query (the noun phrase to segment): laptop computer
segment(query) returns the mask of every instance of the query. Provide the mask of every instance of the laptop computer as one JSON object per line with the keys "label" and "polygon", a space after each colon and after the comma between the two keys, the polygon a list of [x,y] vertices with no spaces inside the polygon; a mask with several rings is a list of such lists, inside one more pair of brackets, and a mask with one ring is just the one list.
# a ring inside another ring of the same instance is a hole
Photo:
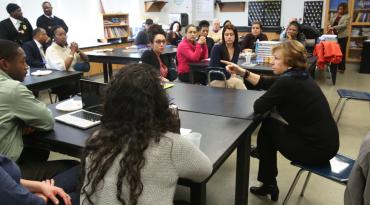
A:
{"label": "laptop computer", "polygon": [[55,116],[55,120],[70,125],[83,129],[87,129],[97,125],[101,123],[100,119],[103,112],[103,108],[102,103],[106,85],[105,83],[96,82],[82,79],[80,81],[81,95],[83,108],[82,109],[56,117]]}

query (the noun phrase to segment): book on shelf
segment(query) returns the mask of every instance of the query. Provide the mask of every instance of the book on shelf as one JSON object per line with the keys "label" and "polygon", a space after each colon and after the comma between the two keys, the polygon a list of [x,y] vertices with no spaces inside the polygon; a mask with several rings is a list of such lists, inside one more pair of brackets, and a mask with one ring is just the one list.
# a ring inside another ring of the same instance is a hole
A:
{"label": "book on shelf", "polygon": [[111,27],[104,29],[104,33],[107,38],[116,38],[127,37],[128,35],[128,33],[124,28],[118,27],[109,28]]}
{"label": "book on shelf", "polygon": [[355,22],[370,22],[370,13],[362,12],[358,12],[358,13],[355,19]]}

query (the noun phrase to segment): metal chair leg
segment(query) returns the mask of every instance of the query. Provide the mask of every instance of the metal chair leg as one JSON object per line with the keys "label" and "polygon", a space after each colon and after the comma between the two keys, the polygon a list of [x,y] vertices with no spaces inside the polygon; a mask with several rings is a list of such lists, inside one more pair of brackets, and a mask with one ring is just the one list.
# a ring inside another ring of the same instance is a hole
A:
{"label": "metal chair leg", "polygon": [[339,98],[334,109],[332,113],[334,115],[337,109],[343,98],[341,97],[339,97]]}
{"label": "metal chair leg", "polygon": [[51,92],[49,88],[48,92],[51,105],[52,103],[53,105],[53,102]]}
{"label": "metal chair leg", "polygon": [[305,190],[306,188],[311,175],[311,172],[308,172],[307,176],[302,189],[300,196],[303,197],[304,195]]}
{"label": "metal chair leg", "polygon": [[282,204],[282,205],[286,205],[291,196],[291,194],[292,194],[297,183],[301,175],[305,170],[301,169],[300,169],[297,174],[291,186],[290,187],[290,188]]}
{"label": "metal chair leg", "polygon": [[338,125],[339,120],[341,116],[346,103],[350,98],[346,98],[348,99],[345,99],[342,106],[337,118],[336,122]]}

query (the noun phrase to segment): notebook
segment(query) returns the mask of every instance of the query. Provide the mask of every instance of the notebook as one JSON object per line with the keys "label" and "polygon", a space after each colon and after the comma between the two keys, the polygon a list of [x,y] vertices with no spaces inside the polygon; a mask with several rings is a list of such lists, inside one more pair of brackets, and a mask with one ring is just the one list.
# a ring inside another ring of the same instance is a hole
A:
{"label": "notebook", "polygon": [[82,109],[56,117],[55,116],[55,120],[63,123],[77,127],[83,129],[87,129],[100,124],[101,122],[101,117],[103,112],[103,108],[102,103],[106,86],[106,84],[82,79],[80,81],[81,95],[83,108]]}

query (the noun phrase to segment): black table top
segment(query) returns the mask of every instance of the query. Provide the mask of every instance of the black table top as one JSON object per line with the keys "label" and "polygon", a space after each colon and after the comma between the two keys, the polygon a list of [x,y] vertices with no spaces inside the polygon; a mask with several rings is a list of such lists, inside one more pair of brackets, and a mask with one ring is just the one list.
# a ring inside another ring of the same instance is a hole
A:
{"label": "black table top", "polygon": [[[38,90],[50,88],[67,82],[72,79],[80,79],[83,73],[78,71],[64,71],[52,70],[52,73],[48,75],[42,76],[34,76],[30,75],[25,77],[23,84],[29,88],[29,89],[34,90],[34,89]],[[31,68],[31,73],[36,71],[39,70],[46,70],[42,68]]]}
{"label": "black table top", "polygon": [[[91,62],[114,63],[121,64],[127,63],[130,61],[139,61],[141,58],[142,53],[150,48],[116,48],[111,51],[105,52],[100,50],[96,50],[85,52],[86,55],[88,55],[90,63]],[[177,50],[177,48],[173,47],[166,47],[163,53],[164,54],[176,54]]]}
{"label": "black table top", "polygon": [[[237,141],[244,131],[252,124],[252,120],[247,120],[224,117],[181,111],[180,112],[181,127],[190,129],[194,132],[198,132],[202,134],[200,149],[208,156],[215,167],[220,166],[222,162],[226,159],[237,146]],[[56,151],[77,157],[79,156],[85,144],[86,139],[95,131],[100,127],[98,126],[85,130],[84,130],[67,125],[59,122],[55,122],[54,129],[53,131],[45,132],[37,132],[24,138],[25,142],[29,144],[34,144],[46,147],[54,151]],[[55,117],[65,113],[55,109],[56,103],[48,106]]]}
{"label": "black table top", "polygon": [[253,105],[256,99],[263,95],[264,91],[241,90],[220,88],[215,88],[199,85],[187,84],[181,83],[177,83],[171,88],[167,89],[167,92],[171,101],[177,105],[180,110],[206,114],[213,115],[235,118],[246,119],[253,119]]}
{"label": "black table top", "polygon": [[[273,74],[272,65],[270,64],[258,64],[253,67],[248,67],[243,65],[244,62],[245,64],[245,59],[240,57],[237,64],[243,68],[245,68],[253,72],[265,74]],[[190,63],[189,63],[191,71],[192,70],[203,69],[209,66],[209,61],[200,61],[202,62]],[[255,60],[252,60],[251,63],[256,64]]]}

